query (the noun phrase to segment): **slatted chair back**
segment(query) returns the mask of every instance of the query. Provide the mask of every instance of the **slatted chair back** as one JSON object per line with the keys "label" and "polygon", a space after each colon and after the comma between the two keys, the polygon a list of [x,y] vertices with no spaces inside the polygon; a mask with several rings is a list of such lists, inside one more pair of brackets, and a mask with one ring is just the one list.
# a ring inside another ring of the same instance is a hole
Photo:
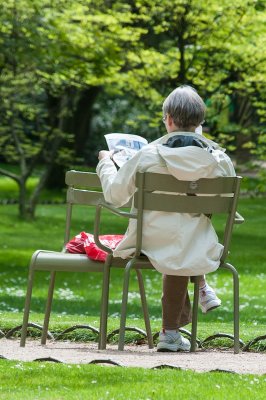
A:
{"label": "slatted chair back", "polygon": [[210,179],[205,178],[195,181],[181,181],[172,176],[168,175],[147,172],[145,173],[137,173],[136,182],[137,191],[134,196],[134,207],[138,210],[136,255],[139,256],[141,252],[142,242],[142,233],[143,211],[148,210],[167,212],[202,214],[209,216],[222,213],[227,214],[227,218],[223,238],[224,251],[221,260],[224,261],[228,253],[235,217],[240,188],[241,177],[221,177]]}
{"label": "slatted chair back", "polygon": [[[141,258],[143,221],[143,215],[145,210],[178,213],[206,214],[210,219],[212,214],[227,214],[227,220],[225,225],[223,242],[224,248],[219,268],[224,268],[230,271],[233,277],[234,334],[233,336],[235,353],[239,353],[239,280],[237,271],[232,265],[225,261],[229,248],[234,223],[241,223],[245,221],[236,211],[240,188],[241,177],[222,177],[211,179],[202,179],[195,181],[180,181],[170,175],[145,172],[147,173],[137,173],[136,180],[136,185],[137,189],[133,199],[136,210],[137,228],[136,247],[135,256],[128,263],[125,269],[120,324],[119,349],[123,351],[124,345],[125,327],[128,297],[129,279],[130,271]],[[196,351],[197,320],[200,276],[190,277],[194,285],[191,342],[191,351]]]}
{"label": "slatted chair back", "polygon": [[69,241],[70,237],[70,233],[72,217],[72,213],[73,205],[77,205],[96,206],[99,202],[103,201],[104,197],[102,191],[100,179],[96,173],[77,171],[71,170],[66,172],[65,178],[65,182],[67,186],[66,203],[67,201],[66,218],[65,234],[64,241],[64,246]]}

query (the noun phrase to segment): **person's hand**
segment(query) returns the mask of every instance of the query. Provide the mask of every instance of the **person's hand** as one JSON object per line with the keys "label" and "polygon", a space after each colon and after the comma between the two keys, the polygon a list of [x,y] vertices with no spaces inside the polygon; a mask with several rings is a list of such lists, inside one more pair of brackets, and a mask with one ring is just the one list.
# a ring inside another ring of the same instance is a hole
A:
{"label": "person's hand", "polygon": [[110,151],[103,150],[101,151],[100,151],[98,155],[98,159],[101,160],[108,157],[109,158],[111,158],[112,154],[112,152]]}

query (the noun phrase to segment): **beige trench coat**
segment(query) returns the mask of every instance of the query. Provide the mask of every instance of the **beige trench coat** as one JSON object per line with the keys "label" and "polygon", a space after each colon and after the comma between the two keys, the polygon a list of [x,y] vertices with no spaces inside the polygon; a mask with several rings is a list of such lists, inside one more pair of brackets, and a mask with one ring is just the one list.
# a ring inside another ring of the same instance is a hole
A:
{"label": "beige trench coat", "polygon": [[[131,198],[135,191],[135,178],[136,172],[153,172],[170,174],[181,180],[196,180],[200,178],[212,178],[222,176],[235,176],[234,166],[230,159],[219,146],[200,135],[195,135],[215,149],[210,153],[198,147],[191,146],[176,148],[170,148],[162,145],[171,136],[179,134],[191,135],[193,133],[183,132],[173,132],[151,143],[143,148],[130,160],[125,163],[118,171],[110,158],[104,158],[98,163],[96,171],[100,178],[102,184],[105,200],[118,207],[123,205]],[[209,218],[204,215],[170,213],[150,211],[145,211],[144,218],[142,252],[146,255],[157,270],[163,274],[187,276],[200,275],[215,271],[218,267],[223,248],[218,242],[218,238]],[[120,243],[114,253],[115,256],[125,258],[134,253],[136,229],[136,220],[130,220],[124,239]]]}

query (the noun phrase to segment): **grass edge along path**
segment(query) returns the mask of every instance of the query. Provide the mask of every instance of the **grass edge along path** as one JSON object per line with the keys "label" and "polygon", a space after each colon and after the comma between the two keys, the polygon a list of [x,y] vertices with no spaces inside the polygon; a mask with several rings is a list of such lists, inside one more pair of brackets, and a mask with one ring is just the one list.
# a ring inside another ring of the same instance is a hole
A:
{"label": "grass edge along path", "polygon": [[217,372],[203,373],[188,371],[165,369],[161,370],[149,370],[138,368],[127,368],[98,366],[77,364],[78,365],[27,362],[20,362],[0,360],[0,382],[1,400],[19,400],[23,398],[31,399],[58,399],[71,400],[87,398],[91,400],[117,400],[121,399],[134,400],[184,399],[188,400],[201,399],[229,400],[234,399],[264,399],[266,388],[266,376],[262,376],[233,374]]}

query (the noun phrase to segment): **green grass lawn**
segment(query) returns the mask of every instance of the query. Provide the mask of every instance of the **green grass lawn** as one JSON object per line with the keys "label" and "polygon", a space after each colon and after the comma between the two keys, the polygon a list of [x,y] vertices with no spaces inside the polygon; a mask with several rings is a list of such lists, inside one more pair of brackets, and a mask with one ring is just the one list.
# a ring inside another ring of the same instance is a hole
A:
{"label": "green grass lawn", "polygon": [[[0,202],[4,203],[12,201],[18,201],[18,186],[16,182],[7,177],[1,176],[0,181]],[[65,195],[65,190],[56,190],[50,191],[52,190],[43,189],[40,196],[40,202],[52,201],[60,203],[60,202],[64,201]],[[37,181],[37,177],[33,177],[28,179],[27,184],[27,194],[30,195],[33,191],[33,190],[36,185]]]}
{"label": "green grass lawn", "polygon": [[[118,368],[88,365],[69,365],[45,363],[29,363],[0,360],[0,398],[14,400],[25,398],[30,399],[115,399],[158,400],[171,398],[176,399],[263,399],[266,385],[265,376],[242,375],[218,373],[198,373],[189,371],[163,370],[145,370],[137,368]],[[36,220],[32,222],[18,220],[16,205],[0,206],[1,227],[0,232],[0,329],[5,332],[22,322],[28,265],[32,253],[39,248],[61,250],[64,229],[65,209],[64,205],[38,205]],[[246,342],[257,336],[266,334],[265,295],[266,257],[264,250],[265,242],[266,208],[265,199],[241,199],[238,210],[245,218],[245,224],[235,227],[231,249],[230,261],[237,267],[240,275],[240,307],[241,311],[240,336]],[[75,324],[90,324],[98,329],[101,285],[101,274],[60,273],[57,279],[50,326],[50,330],[56,333]],[[205,315],[199,314],[198,337],[202,339],[216,332],[232,333],[232,285],[229,273],[223,271],[209,275],[208,281],[217,291],[222,300],[222,306],[212,313]],[[153,333],[159,331],[161,324],[161,275],[153,271],[144,271]],[[42,272],[37,274],[33,293],[32,312],[30,318],[32,322],[42,323],[45,299],[47,294],[48,276]],[[110,313],[108,331],[118,328],[120,308],[122,277],[122,271],[114,270],[111,276]],[[132,279],[127,325],[145,328],[140,312],[140,301],[137,288],[136,279]],[[73,235],[83,230],[93,232],[93,213],[84,207],[74,214]],[[101,233],[123,233],[125,229],[125,221],[116,217],[105,214]],[[72,340],[97,340],[96,336],[88,331],[80,330],[67,335]],[[216,346],[233,345],[223,340],[217,340],[209,345]],[[223,222],[219,219],[214,222],[219,232]],[[265,341],[259,345],[256,349],[265,350]],[[128,340],[135,338],[135,334],[128,334]],[[32,331],[32,335],[40,334]]]}
{"label": "green grass lawn", "polygon": [[[32,253],[38,248],[59,250],[62,245],[64,227],[65,207],[61,205],[48,206],[42,205],[38,207],[36,220],[32,222],[18,220],[16,206],[10,205],[0,207],[1,228],[0,255],[1,275],[0,300],[0,329],[5,331],[12,327],[21,323],[26,285],[28,264]],[[266,215],[265,210],[265,199],[241,199],[239,209],[246,219],[245,224],[235,227],[231,251],[231,262],[239,269],[240,281],[241,337],[245,342],[255,337],[266,333],[266,319],[265,308],[266,304],[265,287],[266,256],[264,251]],[[99,314],[101,286],[101,274],[60,273],[57,280],[50,330],[59,331],[77,323],[88,323],[99,328]],[[200,312],[198,335],[200,339],[217,332],[232,333],[232,284],[230,274],[224,270],[208,276],[208,282],[215,287],[222,300],[222,307],[213,312],[203,316]],[[161,275],[154,271],[144,271],[153,331],[157,332],[160,328],[161,320]],[[119,320],[122,280],[122,271],[113,270],[111,280],[109,332],[119,326]],[[39,272],[36,278],[33,295],[31,321],[41,323],[47,290],[48,278],[47,273]],[[140,301],[135,277],[132,278],[127,325],[144,327],[140,312]],[[93,232],[93,213],[86,208],[80,208],[74,217],[73,235],[83,230]],[[102,233],[123,233],[125,229],[125,221],[114,216],[105,214]],[[75,333],[76,337],[86,338],[87,333]],[[215,223],[219,232],[222,223],[218,219]]]}
{"label": "green grass lawn", "polygon": [[136,368],[107,367],[88,365],[69,365],[45,363],[36,363],[9,362],[7,367],[7,361],[0,361],[0,382],[1,400],[19,400],[23,399],[32,400],[42,399],[73,400],[83,399],[96,400],[158,400],[169,399],[178,400],[213,399],[217,400],[246,399],[264,399],[266,384],[265,376],[227,374],[218,372],[206,373],[198,373],[189,371],[163,370],[151,370]]}

